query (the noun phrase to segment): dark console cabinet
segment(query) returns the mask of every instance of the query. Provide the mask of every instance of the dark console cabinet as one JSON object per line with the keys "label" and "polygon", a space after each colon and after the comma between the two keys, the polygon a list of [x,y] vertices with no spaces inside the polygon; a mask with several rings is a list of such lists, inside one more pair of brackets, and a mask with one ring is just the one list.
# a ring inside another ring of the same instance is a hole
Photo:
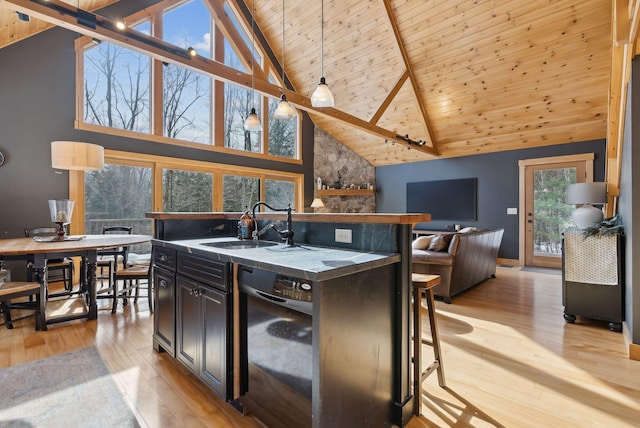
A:
{"label": "dark console cabinet", "polygon": [[623,319],[624,282],[623,277],[623,237],[618,235],[612,236],[592,236],[585,238],[579,229],[572,228],[565,231],[563,241],[563,295],[564,317],[567,322],[572,323],[576,321],[576,316],[580,316],[607,321],[611,330],[620,332]]}

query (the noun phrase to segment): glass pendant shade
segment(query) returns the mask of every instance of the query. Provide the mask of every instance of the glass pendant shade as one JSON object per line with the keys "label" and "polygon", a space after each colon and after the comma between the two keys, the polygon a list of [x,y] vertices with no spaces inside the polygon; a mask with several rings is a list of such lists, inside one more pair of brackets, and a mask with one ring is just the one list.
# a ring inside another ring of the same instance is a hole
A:
{"label": "glass pendant shade", "polygon": [[250,131],[262,131],[263,129],[255,108],[252,108],[250,113],[248,117],[246,119],[244,123],[244,126],[245,130]]}
{"label": "glass pendant shade", "polygon": [[296,116],[295,110],[286,99],[286,95],[282,94],[281,99],[276,110],[274,111],[273,115],[273,119],[282,120],[290,120]]}
{"label": "glass pendant shade", "polygon": [[311,97],[311,103],[313,107],[334,107],[334,98],[328,86],[324,77],[320,77],[320,82]]}

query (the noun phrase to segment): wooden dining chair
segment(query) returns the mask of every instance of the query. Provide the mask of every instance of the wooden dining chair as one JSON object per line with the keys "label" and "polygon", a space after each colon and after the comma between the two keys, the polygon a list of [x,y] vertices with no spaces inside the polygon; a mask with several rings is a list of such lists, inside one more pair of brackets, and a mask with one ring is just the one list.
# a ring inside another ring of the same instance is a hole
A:
{"label": "wooden dining chair", "polygon": [[[63,295],[68,295],[73,293],[73,281],[74,263],[72,258],[66,258],[59,259],[53,259],[47,260],[47,281],[49,284],[53,282],[63,282],[64,288],[64,292],[58,293],[50,293],[47,289],[47,297],[55,297]],[[43,228],[24,229],[25,237],[52,237],[57,236],[57,229],[54,227],[41,227]],[[34,267],[32,262],[27,263],[27,281],[32,283],[33,279]]]}
{"label": "wooden dining chair", "polygon": [[[125,267],[128,262],[128,253],[129,249],[126,245],[121,247],[114,247],[99,249],[97,253],[96,270],[96,283],[99,284],[96,297],[99,299],[108,299],[112,300],[112,314],[116,309],[117,296],[115,278],[115,274],[118,270],[119,266]],[[102,232],[104,234],[132,234],[133,227],[127,226],[104,226]],[[106,279],[106,285],[103,283]]]}
{"label": "wooden dining chair", "polygon": [[[153,294],[152,273],[151,262],[142,264],[131,264],[115,272],[115,287],[116,299],[111,313],[115,312],[117,305],[117,299],[123,299],[123,306],[127,305],[132,292],[135,290],[134,303],[138,303],[139,291],[141,285],[140,281],[145,280],[147,287],[147,296],[150,313],[153,313]],[[118,285],[121,280],[122,288]]]}
{"label": "wooden dining chair", "polygon": [[[41,330],[44,325],[44,320],[41,315],[40,310],[40,283],[36,282],[8,282],[0,283],[0,311],[2,311],[5,325],[8,329],[13,329],[13,320],[11,316],[11,308],[30,309],[35,309],[36,325],[36,330]],[[30,297],[31,302],[12,303],[12,300],[26,296]],[[35,295],[35,301],[32,300]]]}

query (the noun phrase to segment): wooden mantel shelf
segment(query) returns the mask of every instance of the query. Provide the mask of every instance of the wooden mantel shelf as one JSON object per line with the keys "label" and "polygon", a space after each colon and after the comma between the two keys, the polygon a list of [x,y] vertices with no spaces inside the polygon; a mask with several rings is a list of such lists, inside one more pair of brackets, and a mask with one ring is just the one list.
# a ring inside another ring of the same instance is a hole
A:
{"label": "wooden mantel shelf", "polygon": [[336,189],[334,190],[317,190],[317,194],[320,196],[355,196],[370,195],[374,195],[375,191],[372,189]]}

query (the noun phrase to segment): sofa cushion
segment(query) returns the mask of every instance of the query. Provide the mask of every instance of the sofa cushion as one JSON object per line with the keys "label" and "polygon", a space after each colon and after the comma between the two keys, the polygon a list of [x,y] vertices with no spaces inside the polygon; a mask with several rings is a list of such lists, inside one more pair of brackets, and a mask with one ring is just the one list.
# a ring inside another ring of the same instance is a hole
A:
{"label": "sofa cushion", "polygon": [[458,232],[461,233],[465,233],[474,232],[478,230],[477,228],[473,227],[465,227]]}
{"label": "sofa cushion", "polygon": [[412,252],[412,261],[415,263],[425,263],[439,265],[451,266],[454,261],[454,256],[446,252],[438,252],[422,250],[414,249]]}
{"label": "sofa cushion", "polygon": [[412,247],[413,249],[426,250],[428,247],[434,236],[435,235],[431,235],[427,236],[421,236],[416,239],[412,242]]}
{"label": "sofa cushion", "polygon": [[453,235],[449,234],[445,235],[435,235],[427,248],[428,251],[433,251],[438,252],[442,251],[446,252],[447,251]]}

